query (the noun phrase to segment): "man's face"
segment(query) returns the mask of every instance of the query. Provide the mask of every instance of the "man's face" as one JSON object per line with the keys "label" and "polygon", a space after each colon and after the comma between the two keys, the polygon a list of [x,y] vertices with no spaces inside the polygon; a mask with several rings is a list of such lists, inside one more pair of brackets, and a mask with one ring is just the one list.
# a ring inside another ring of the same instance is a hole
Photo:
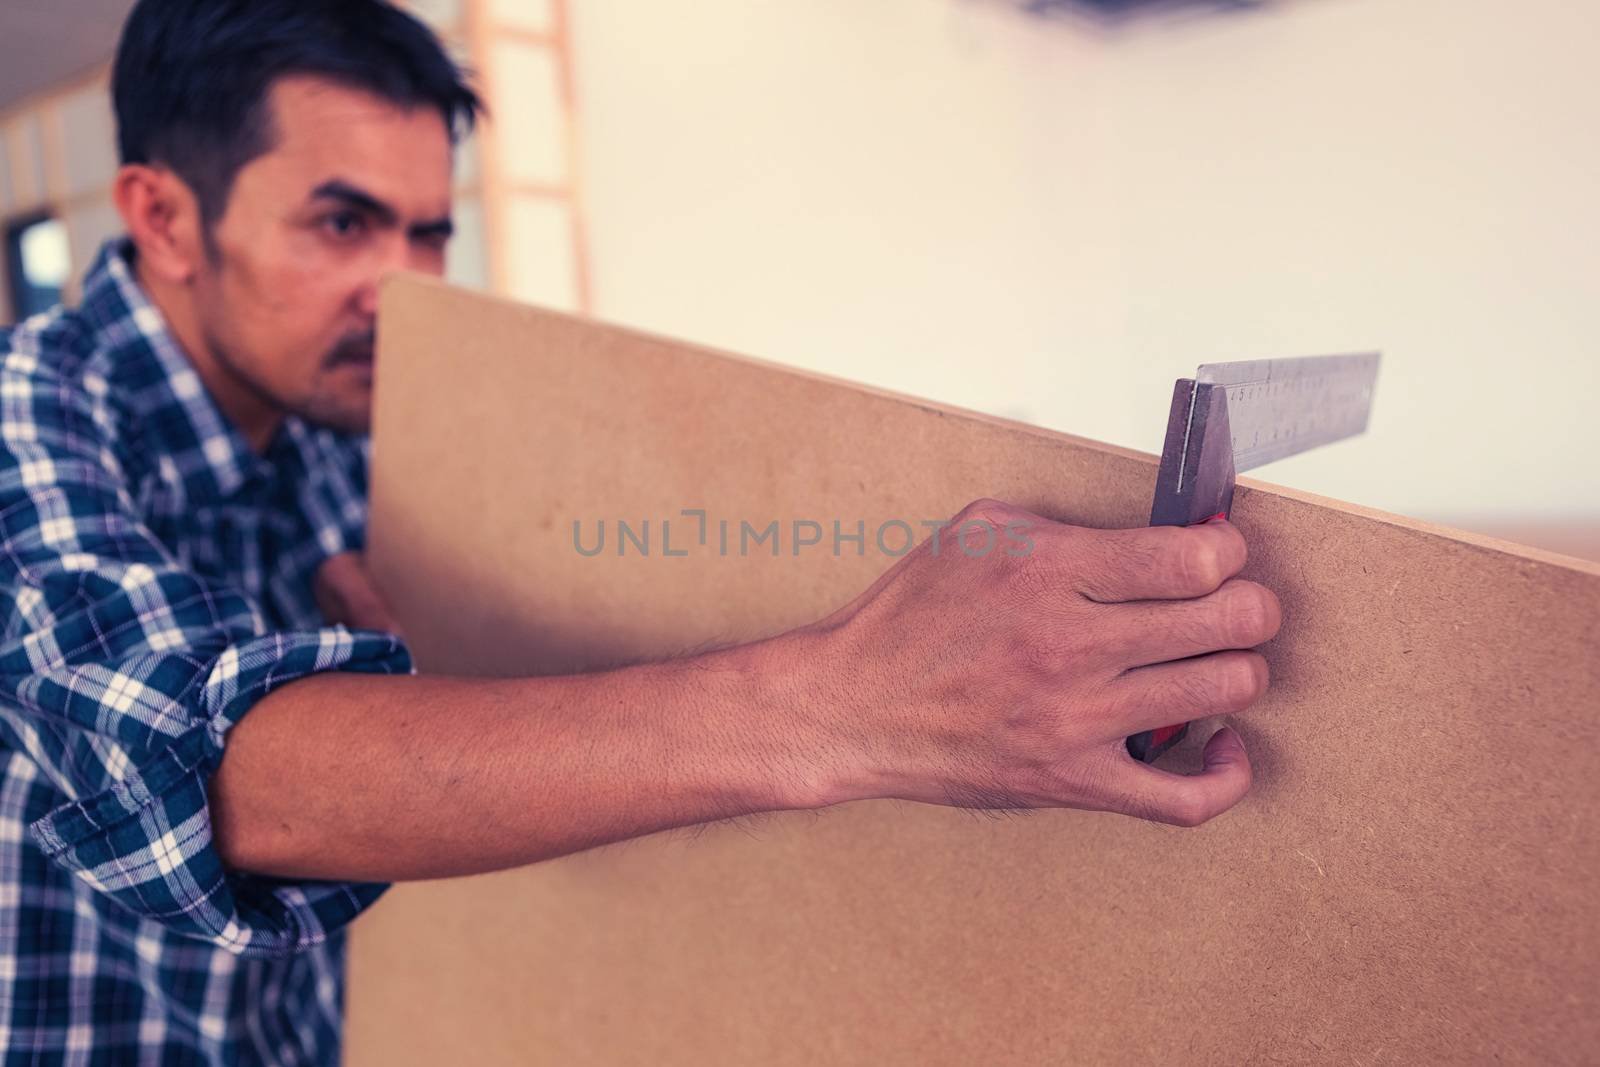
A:
{"label": "man's face", "polygon": [[370,427],[377,281],[386,272],[400,268],[441,275],[450,227],[452,144],[442,115],[432,107],[405,109],[378,96],[303,75],[277,80],[267,97],[276,143],[237,173],[224,213],[212,229],[215,255],[201,267],[193,283],[201,330],[216,357],[266,403],[320,425],[364,433]]}

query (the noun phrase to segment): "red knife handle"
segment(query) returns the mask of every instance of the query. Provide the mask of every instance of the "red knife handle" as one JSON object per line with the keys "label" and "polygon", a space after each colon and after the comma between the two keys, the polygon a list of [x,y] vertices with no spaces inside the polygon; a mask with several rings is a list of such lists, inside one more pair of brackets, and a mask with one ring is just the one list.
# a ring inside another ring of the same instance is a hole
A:
{"label": "red knife handle", "polygon": [[1126,745],[1130,755],[1142,762],[1149,763],[1179,743],[1187,735],[1189,723],[1182,723],[1139,733],[1127,738]]}

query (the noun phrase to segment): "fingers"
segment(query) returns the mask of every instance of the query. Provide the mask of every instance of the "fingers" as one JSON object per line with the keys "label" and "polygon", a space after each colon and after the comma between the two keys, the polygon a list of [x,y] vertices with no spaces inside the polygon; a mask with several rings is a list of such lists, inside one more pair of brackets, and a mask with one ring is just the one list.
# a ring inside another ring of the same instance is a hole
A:
{"label": "fingers", "polygon": [[328,558],[319,568],[313,580],[314,595],[326,621],[357,629],[381,630],[404,637],[397,621],[371,581],[360,552],[344,552]]}
{"label": "fingers", "polygon": [[1282,623],[1281,607],[1275,593],[1256,583],[1234,578],[1210,594],[1188,601],[1149,601],[1108,606],[1106,627],[1119,635],[1108,650],[1120,667],[1127,668],[1184,659],[1222,650],[1251,648],[1275,637]]}
{"label": "fingers", "polygon": [[1131,670],[1111,683],[1108,692],[1110,706],[1104,721],[1106,739],[1124,738],[1142,731],[1201,718],[1244,711],[1264,695],[1270,678],[1266,659],[1258,653],[1246,651],[1227,651],[1192,659]]}
{"label": "fingers", "polygon": [[1081,566],[1077,576],[1077,590],[1090,599],[1104,603],[1195,598],[1213,592],[1243,567],[1248,551],[1240,531],[1224,520],[1191,527],[1157,527],[1104,531],[1078,531]]}
{"label": "fingers", "polygon": [[1127,758],[1119,761],[1118,781],[1113,784],[1128,801],[1119,810],[1138,818],[1185,827],[1198,826],[1233,807],[1248,793],[1252,782],[1252,770],[1241,739],[1231,727],[1222,727],[1208,741],[1203,752],[1203,770],[1195,775],[1179,775]]}

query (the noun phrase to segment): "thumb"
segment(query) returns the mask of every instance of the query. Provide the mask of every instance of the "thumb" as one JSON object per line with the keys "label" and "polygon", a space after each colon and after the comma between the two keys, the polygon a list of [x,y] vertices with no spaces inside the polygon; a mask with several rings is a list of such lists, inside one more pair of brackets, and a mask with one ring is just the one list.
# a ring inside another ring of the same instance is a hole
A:
{"label": "thumb", "polygon": [[1234,728],[1225,726],[1212,735],[1203,749],[1203,769],[1195,775],[1181,775],[1129,759],[1124,764],[1133,779],[1125,793],[1131,800],[1126,813],[1154,821],[1189,827],[1198,826],[1234,806],[1246,795],[1252,784],[1252,769],[1242,741]]}
{"label": "thumb", "polygon": [[1241,738],[1231,726],[1223,726],[1209,739],[1203,751],[1203,764],[1202,775],[1239,767],[1248,775],[1250,771],[1249,760]]}

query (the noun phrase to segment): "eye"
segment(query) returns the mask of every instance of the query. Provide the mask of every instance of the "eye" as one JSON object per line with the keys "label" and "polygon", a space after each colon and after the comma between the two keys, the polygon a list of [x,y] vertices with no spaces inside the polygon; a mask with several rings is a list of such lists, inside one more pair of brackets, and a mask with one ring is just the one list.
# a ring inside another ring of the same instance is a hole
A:
{"label": "eye", "polygon": [[343,210],[332,214],[325,217],[323,223],[325,229],[333,236],[340,239],[347,239],[360,235],[365,229],[365,220],[359,213],[348,210]]}
{"label": "eye", "polygon": [[451,235],[446,232],[431,231],[417,236],[414,240],[422,247],[433,252],[443,252],[447,247]]}

